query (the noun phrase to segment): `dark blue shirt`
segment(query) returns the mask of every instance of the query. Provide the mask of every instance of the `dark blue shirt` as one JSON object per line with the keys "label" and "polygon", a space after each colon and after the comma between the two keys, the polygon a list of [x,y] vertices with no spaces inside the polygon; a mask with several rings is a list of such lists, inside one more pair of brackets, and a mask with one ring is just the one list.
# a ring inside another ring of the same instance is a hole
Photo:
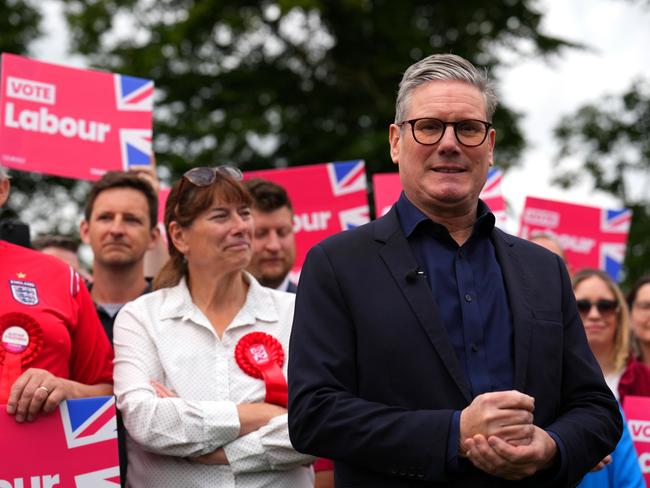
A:
{"label": "dark blue shirt", "polygon": [[396,205],[401,225],[420,269],[424,272],[448,335],[473,396],[492,391],[511,390],[514,384],[513,327],[504,281],[490,236],[495,224],[494,216],[483,202],[479,201],[476,221],[469,239],[461,246],[455,242],[445,227],[431,220],[408,200],[403,192]]}
{"label": "dark blue shirt", "polygon": [[[424,272],[448,335],[473,396],[492,391],[512,390],[514,386],[513,325],[504,281],[490,236],[495,224],[495,219],[486,204],[479,199],[476,220],[469,238],[461,247],[456,243],[444,226],[431,220],[408,200],[403,191],[396,205],[401,226],[415,257],[420,270]],[[460,432],[460,411],[456,411],[452,417],[447,445],[447,467],[452,472],[465,469],[467,462],[458,458],[458,444]],[[551,472],[555,481],[566,471],[566,448],[555,432],[547,431],[558,445],[560,456],[555,468]]]}
{"label": "dark blue shirt", "polygon": [[[440,312],[441,318],[473,396],[492,391],[511,390],[514,384],[513,331],[511,316],[502,274],[490,236],[495,224],[494,216],[483,202],[479,200],[476,220],[469,238],[461,247],[456,243],[444,226],[431,220],[408,200],[403,191],[396,205],[401,226],[415,257],[418,266],[425,274],[434,299]],[[449,472],[464,470],[465,464],[458,456],[458,446],[460,433],[460,411],[456,411],[451,420],[450,433],[447,442],[447,463]]]}

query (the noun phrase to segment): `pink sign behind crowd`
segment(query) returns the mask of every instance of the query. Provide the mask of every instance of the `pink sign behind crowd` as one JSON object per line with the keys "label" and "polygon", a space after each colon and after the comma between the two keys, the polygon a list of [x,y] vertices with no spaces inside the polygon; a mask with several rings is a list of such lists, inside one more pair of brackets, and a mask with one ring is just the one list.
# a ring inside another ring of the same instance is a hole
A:
{"label": "pink sign behind crowd", "polygon": [[9,54],[2,54],[0,102],[0,163],[9,168],[79,179],[97,180],[108,170],[126,170],[134,166],[150,165],[152,156],[152,117],[154,86],[151,80],[103,72],[59,66]]}
{"label": "pink sign behind crowd", "polygon": [[597,268],[607,271],[614,280],[619,280],[624,259],[629,228],[633,212],[628,209],[609,209],[555,201],[531,197],[527,197],[521,219],[520,232],[521,237],[528,238],[540,233],[547,233],[556,237],[564,249],[569,266],[573,272],[585,267]]}
{"label": "pink sign behind crowd", "polygon": [[[377,216],[381,216],[387,213],[395,202],[398,200],[402,188],[398,173],[384,173],[382,174],[374,174],[373,179],[375,210]],[[502,194],[501,184],[503,179],[503,172],[496,168],[490,168],[486,182],[480,196],[485,202],[494,214],[497,220],[497,226],[504,227],[507,221],[505,201]]]}
{"label": "pink sign behind crowd", "polygon": [[632,439],[637,453],[641,470],[647,485],[650,486],[650,398],[646,397],[626,396],[623,407]]}
{"label": "pink sign behind crowd", "polygon": [[284,187],[287,191],[294,207],[294,228],[297,249],[295,265],[291,273],[292,279],[296,279],[309,249],[323,239],[342,230],[346,230],[363,224],[369,221],[369,211],[366,190],[367,186],[364,161],[354,160],[272,170],[253,171],[244,173],[244,179],[261,178],[272,181]]}
{"label": "pink sign behind crowd", "polygon": [[18,424],[13,417],[6,414],[4,404],[0,416],[0,487],[5,488],[108,488],[120,486],[120,474],[118,458],[116,413],[114,397],[97,397],[63,401],[55,412],[39,417],[36,421]]}

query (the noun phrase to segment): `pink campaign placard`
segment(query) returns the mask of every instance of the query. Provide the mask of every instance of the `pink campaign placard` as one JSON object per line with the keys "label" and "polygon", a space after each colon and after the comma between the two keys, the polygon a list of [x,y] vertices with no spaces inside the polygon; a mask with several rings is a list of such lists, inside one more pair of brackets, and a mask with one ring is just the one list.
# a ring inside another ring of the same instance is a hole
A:
{"label": "pink campaign placard", "polygon": [[650,486],[650,397],[625,396],[623,408],[635,448],[637,452],[640,467],[647,485]]}
{"label": "pink campaign placard", "polygon": [[253,171],[244,173],[244,179],[260,178],[272,181],[284,187],[289,195],[294,208],[294,229],[297,249],[295,265],[291,273],[292,279],[296,280],[309,249],[324,238],[343,230],[347,230],[369,222],[369,211],[366,190],[367,186],[364,161],[354,160],[271,170]]}
{"label": "pink campaign placard", "polygon": [[575,204],[532,197],[527,196],[521,218],[520,235],[525,239],[540,233],[547,233],[556,237],[564,249],[570,270],[574,272],[586,267],[597,268],[607,271],[614,280],[618,281],[625,256],[627,239],[633,212],[629,209],[612,209]]}
{"label": "pink campaign placard", "polygon": [[6,414],[4,404],[0,408],[0,488],[107,488],[120,486],[115,402],[113,396],[70,400],[62,402],[58,409],[50,414],[39,417],[35,421],[18,424],[11,415]]}
{"label": "pink campaign placard", "polygon": [[108,170],[127,170],[132,167],[151,164],[152,118],[154,86],[151,80],[104,72],[60,66],[9,54],[2,54],[1,66],[0,113],[0,161],[3,166],[23,171],[43,173],[77,179],[97,180]]}
{"label": "pink campaign placard", "polygon": [[[375,212],[378,217],[386,214],[398,199],[402,188],[398,173],[378,173],[373,175],[374,198],[375,204]],[[485,185],[480,195],[480,197],[488,206],[494,214],[497,221],[496,225],[500,227],[505,227],[507,221],[505,200],[503,198],[501,186],[503,178],[503,172],[496,168],[490,168]]]}

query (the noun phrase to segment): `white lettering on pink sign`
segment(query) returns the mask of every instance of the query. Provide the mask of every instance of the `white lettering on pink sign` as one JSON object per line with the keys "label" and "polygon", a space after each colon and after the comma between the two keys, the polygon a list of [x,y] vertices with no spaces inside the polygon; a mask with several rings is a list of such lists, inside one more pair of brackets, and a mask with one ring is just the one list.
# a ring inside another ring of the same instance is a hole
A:
{"label": "white lettering on pink sign", "polygon": [[9,97],[53,105],[56,99],[56,86],[52,84],[44,83],[31,80],[8,76],[7,79],[7,96]]}
{"label": "white lettering on pink sign", "polygon": [[10,481],[0,479],[0,488],[51,488],[60,484],[60,478],[58,474],[54,475],[30,476],[29,480],[29,484],[25,484],[26,480],[23,478],[14,478],[13,483]]}
{"label": "white lettering on pink sign", "polygon": [[550,228],[554,228],[558,226],[560,222],[560,213],[558,212],[535,208],[529,208],[525,210],[523,217],[523,222],[530,225],[535,225]]}
{"label": "white lettering on pink sign", "polygon": [[106,134],[111,131],[111,126],[105,123],[83,119],[77,119],[70,117],[60,117],[54,114],[50,113],[46,107],[41,107],[38,111],[25,109],[14,115],[14,106],[12,102],[7,102],[5,108],[5,124],[7,127],[48,134],[55,135],[59,134],[67,138],[78,138],[83,140],[101,143],[105,141]]}

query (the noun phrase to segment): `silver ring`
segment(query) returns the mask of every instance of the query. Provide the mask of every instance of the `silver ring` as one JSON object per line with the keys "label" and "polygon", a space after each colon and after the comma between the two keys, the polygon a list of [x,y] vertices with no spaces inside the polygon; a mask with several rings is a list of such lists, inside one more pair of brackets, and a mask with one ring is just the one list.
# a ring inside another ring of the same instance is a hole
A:
{"label": "silver ring", "polygon": [[50,394],[50,390],[46,387],[41,385],[42,386],[37,387],[37,390],[40,389],[44,390],[48,396]]}

